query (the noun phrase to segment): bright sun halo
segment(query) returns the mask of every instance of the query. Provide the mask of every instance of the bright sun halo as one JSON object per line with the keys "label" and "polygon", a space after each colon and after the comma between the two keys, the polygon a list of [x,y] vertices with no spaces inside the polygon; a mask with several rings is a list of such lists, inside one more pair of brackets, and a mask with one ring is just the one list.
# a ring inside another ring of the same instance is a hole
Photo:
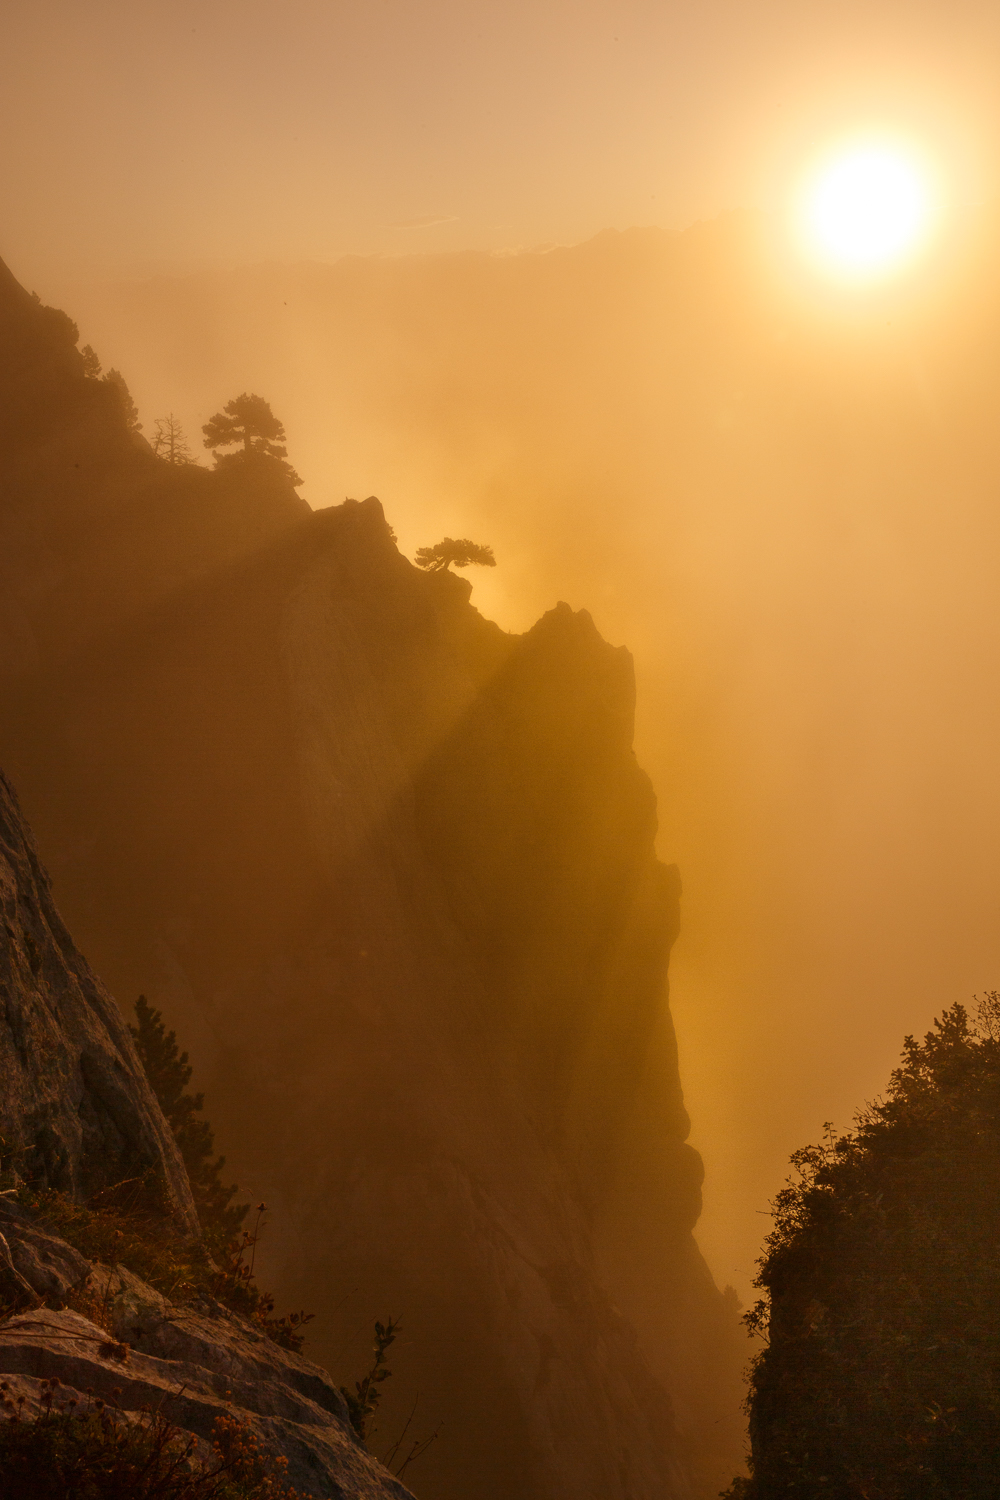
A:
{"label": "bright sun halo", "polygon": [[920,248],[929,231],[933,205],[929,173],[914,153],[895,143],[869,142],[848,145],[829,155],[807,179],[799,198],[797,216],[800,235],[812,257],[819,260],[829,271],[855,280],[884,274],[903,262]]}

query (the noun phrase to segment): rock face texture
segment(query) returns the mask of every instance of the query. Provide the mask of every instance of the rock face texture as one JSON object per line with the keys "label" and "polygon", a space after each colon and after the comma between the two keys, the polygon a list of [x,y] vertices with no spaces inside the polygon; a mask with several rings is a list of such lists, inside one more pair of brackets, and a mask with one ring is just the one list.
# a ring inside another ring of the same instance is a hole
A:
{"label": "rock face texture", "polygon": [[[124,1268],[90,1265],[63,1241],[42,1231],[21,1211],[0,1205],[3,1241],[23,1275],[25,1299],[37,1304],[0,1322],[0,1369],[12,1401],[23,1395],[28,1417],[38,1412],[42,1380],[58,1380],[60,1402],[75,1399],[82,1410],[88,1403],[87,1391],[127,1413],[156,1408],[178,1429],[210,1444],[218,1417],[231,1413],[255,1433],[264,1452],[287,1459],[286,1478],[301,1496],[324,1500],[407,1500],[411,1493],[365,1450],[351,1428],[344,1400],[325,1371],[298,1355],[280,1349],[251,1324],[211,1301],[177,1307]],[[85,1291],[101,1324],[67,1307],[51,1305],[73,1291]]]}
{"label": "rock face texture", "polygon": [[[349,1500],[404,1499],[409,1493],[357,1442],[342,1397],[325,1370],[269,1341],[259,1329],[213,1302],[176,1306],[127,1270],[93,1265],[8,1198],[0,1197],[0,1303],[25,1310],[0,1320],[0,1369],[13,1393],[37,1407],[41,1379],[59,1379],[64,1400],[89,1390],[129,1411],[157,1405],[178,1428],[210,1442],[216,1419],[228,1409],[250,1425],[268,1450],[288,1458],[288,1478],[303,1495]],[[53,904],[47,879],[9,783],[0,774],[0,990],[4,1006],[0,1029],[0,1128],[7,1169],[81,1200],[151,1169],[160,1184],[177,1233],[199,1233],[184,1165],[140,1064],[121,1013],[75,947]],[[101,1313],[102,1327],[63,1305],[65,1298],[85,1291]]]}
{"label": "rock face texture", "polygon": [[[379,1440],[389,1444],[417,1400],[416,1430],[443,1429],[411,1479],[425,1500],[659,1500],[716,1494],[738,1460],[741,1352],[734,1309],[716,1292],[690,1234],[700,1209],[701,1163],[689,1145],[666,993],[666,965],[677,922],[678,877],[654,857],[655,798],[631,751],[634,683],[629,655],[602,642],[589,616],[559,605],[522,638],[508,636],[475,612],[463,579],[419,573],[400,555],[375,499],[305,515],[290,490],[169,467],[83,419],[34,442],[9,434],[0,538],[17,604],[0,639],[7,670],[0,752],[20,788],[74,929],[123,1002],[144,991],[189,1047],[234,1178],[273,1209],[265,1275],[284,1300],[319,1313],[310,1350],[339,1370],[361,1368],[373,1317],[403,1317]],[[9,293],[18,317],[41,316]]]}
{"label": "rock face texture", "polygon": [[0,774],[0,993],[4,1009],[0,1021],[0,1135],[7,1169],[81,1199],[149,1172],[161,1186],[179,1231],[193,1236],[199,1231],[186,1173],[173,1138],[145,1076],[121,1013],[75,946],[52,903],[49,882],[8,781]]}

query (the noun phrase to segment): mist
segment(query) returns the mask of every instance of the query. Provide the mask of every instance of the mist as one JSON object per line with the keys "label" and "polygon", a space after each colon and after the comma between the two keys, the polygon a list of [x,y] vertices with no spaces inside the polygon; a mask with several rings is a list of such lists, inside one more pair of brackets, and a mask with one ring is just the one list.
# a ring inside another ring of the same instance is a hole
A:
{"label": "mist", "polygon": [[921,1032],[944,1006],[995,986],[1000,972],[997,657],[998,299],[991,270],[997,223],[985,212],[969,216],[932,264],[864,293],[836,292],[788,267],[763,216],[733,215],[677,234],[637,229],[546,252],[371,258],[76,286],[72,299],[85,337],[127,374],[144,419],[174,410],[191,436],[231,390],[262,389],[286,422],[290,451],[314,508],[376,493],[408,554],[448,533],[493,544],[499,567],[474,577],[474,601],[483,614],[518,632],[559,599],[590,610],[604,636],[634,652],[638,683],[637,755],[658,791],[661,857],[680,866],[684,895],[670,982],[685,1095],[708,1176],[698,1239],[720,1284],[732,1283],[746,1300],[769,1200],[784,1179],[788,1154],[880,1090],[906,1032]]}
{"label": "mist", "polygon": [[[406,1482],[428,1500],[708,1500],[743,1461],[744,1308],[792,1154],[881,1095],[907,1036],[1000,986],[1000,144],[998,11],[981,0],[682,6],[644,0],[342,5],[308,0],[79,6],[43,0],[0,21],[0,680],[0,819],[39,867],[9,875],[12,910],[43,911],[48,866],[60,915],[20,953],[13,918],[0,957],[29,1010],[62,952],[59,920],[127,1017],[140,991],[178,1036],[241,1191],[270,1202],[256,1272],[287,1307],[312,1310],[306,1348],[338,1384],[367,1357],[372,1318],[404,1318],[368,1495],[398,1492],[380,1463],[419,1400],[425,1435],[446,1432]],[[792,210],[823,155],[882,137],[916,153],[930,217],[898,260],[867,278],[805,249]],[[174,1226],[200,1222],[163,1104],[107,999],[109,1034],[138,1081],[116,1162],[142,1138],[147,1169],[177,1175]],[[3,1131],[49,1162],[30,1112],[49,1086],[9,1024],[0,1041],[27,1079]],[[442,537],[493,550],[497,566],[422,570]],[[282,449],[224,415],[242,392]],[[167,422],[178,451],[148,446]]]}

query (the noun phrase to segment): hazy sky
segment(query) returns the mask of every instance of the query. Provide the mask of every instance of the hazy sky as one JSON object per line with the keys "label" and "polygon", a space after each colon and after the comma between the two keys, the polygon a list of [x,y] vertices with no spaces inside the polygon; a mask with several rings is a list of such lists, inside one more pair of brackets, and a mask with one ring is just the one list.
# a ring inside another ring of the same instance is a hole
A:
{"label": "hazy sky", "polygon": [[[24,283],[78,317],[83,338],[126,374],[145,421],[174,409],[191,435],[224,400],[249,387],[275,401],[312,504],[379,492],[406,548],[467,531],[495,543],[503,566],[476,587],[480,607],[516,629],[563,596],[637,652],[641,755],[657,781],[667,855],[683,864],[684,930],[673,970],[685,1082],[709,1174],[702,1238],[718,1276],[747,1289],[768,1195],[780,1184],[787,1153],[881,1086],[905,1029],[922,1029],[941,1006],[1000,982],[999,612],[996,591],[1000,310],[982,314],[996,284],[994,252],[932,328],[875,313],[855,341],[754,293],[744,306],[725,257],[697,271],[583,277],[591,256],[524,257],[531,295],[497,294],[494,274],[519,262],[451,263],[364,290],[388,268],[248,272],[219,276],[211,268],[332,260],[342,253],[504,249],[583,241],[607,228],[684,225],[741,206],[774,207],[801,165],[828,140],[876,123],[918,138],[935,158],[956,203],[995,200],[1000,171],[1000,7],[995,0],[503,0],[368,0],[354,5],[306,0],[39,0],[0,8],[0,254]],[[129,278],[164,269],[174,280],[129,287]]]}
{"label": "hazy sky", "polygon": [[780,193],[789,170],[827,135],[883,120],[931,139],[961,197],[988,195],[1000,136],[1000,7],[986,0],[446,0],[36,0],[3,8],[0,23],[0,254],[32,285],[72,272],[139,270],[196,262],[329,257],[340,252],[496,248],[576,241],[604,228],[656,223],[675,227]]}

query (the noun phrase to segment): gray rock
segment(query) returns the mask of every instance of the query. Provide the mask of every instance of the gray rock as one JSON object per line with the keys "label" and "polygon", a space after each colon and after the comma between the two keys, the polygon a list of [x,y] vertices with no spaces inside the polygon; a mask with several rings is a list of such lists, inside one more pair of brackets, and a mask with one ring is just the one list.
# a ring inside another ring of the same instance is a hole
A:
{"label": "gray rock", "polygon": [[[59,1399],[85,1402],[88,1391],[130,1413],[154,1406],[181,1430],[209,1443],[219,1417],[230,1412],[248,1425],[265,1449],[288,1460],[287,1479],[302,1495],[324,1500],[406,1500],[411,1494],[359,1442],[349,1425],[343,1403],[324,1372],[296,1356],[284,1353],[258,1334],[256,1343],[242,1321],[223,1314],[210,1318],[167,1307],[153,1292],[146,1305],[148,1344],[171,1353],[134,1352],[78,1312],[41,1309],[16,1315],[0,1325],[0,1373],[8,1380],[13,1398],[24,1393],[29,1415],[37,1410],[40,1380],[55,1378],[60,1384]],[[114,1271],[110,1278],[121,1277],[123,1294],[113,1301],[130,1327],[141,1296],[134,1277]]]}
{"label": "gray rock", "polygon": [[60,1238],[51,1234],[34,1224],[29,1216],[15,1204],[0,1199],[0,1232],[14,1271],[23,1284],[28,1296],[61,1298],[72,1288],[82,1283],[91,1271],[90,1263],[76,1250]]}
{"label": "gray rock", "polygon": [[14,1264],[9,1244],[4,1236],[0,1234],[0,1299],[4,1304],[18,1308],[28,1305],[35,1300],[33,1289]]}
{"label": "gray rock", "polygon": [[[0,1134],[5,1168],[81,1199],[147,1173],[156,1178],[179,1231],[195,1236],[198,1226],[186,1174],[176,1145],[144,1073],[120,1011],[75,946],[53,903],[48,879],[9,782],[0,773]],[[41,1277],[46,1263],[42,1259],[33,1273]]]}

